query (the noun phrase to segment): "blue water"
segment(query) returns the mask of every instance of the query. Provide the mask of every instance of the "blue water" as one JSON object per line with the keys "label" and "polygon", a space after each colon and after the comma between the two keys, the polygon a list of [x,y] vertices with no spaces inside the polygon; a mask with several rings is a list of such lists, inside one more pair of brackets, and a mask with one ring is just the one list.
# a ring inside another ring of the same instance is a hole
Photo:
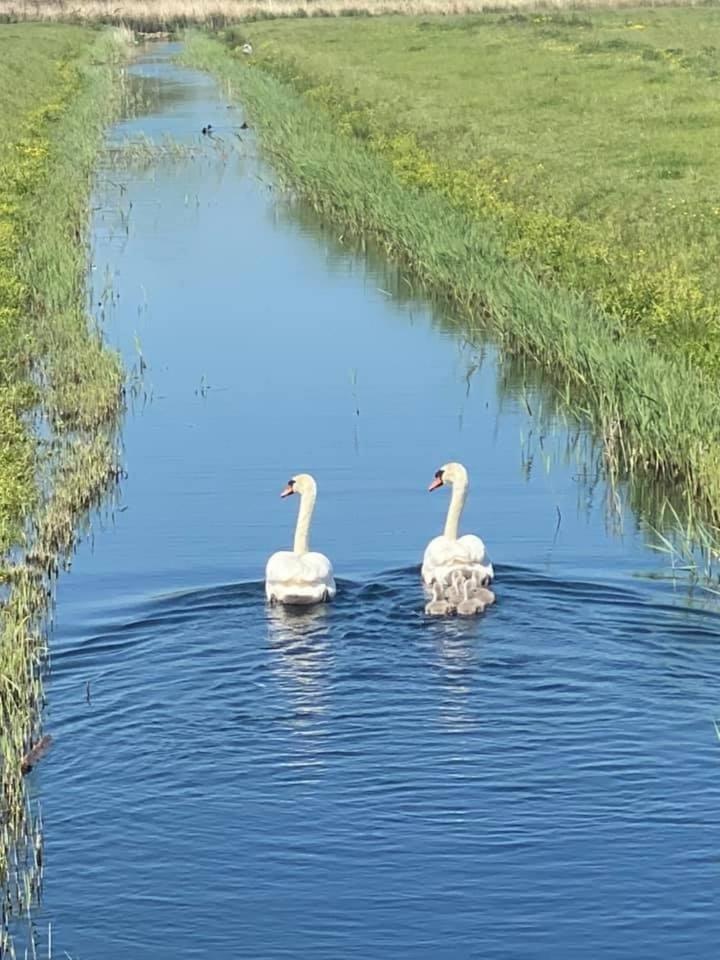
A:
{"label": "blue water", "polygon": [[[104,172],[98,185],[94,229],[94,301],[111,339],[134,364],[136,336],[150,368],[125,422],[126,470],[118,508],[95,526],[60,585],[45,724],[56,744],[31,777],[43,810],[46,870],[39,924],[52,923],[54,948],[78,958],[313,958],[488,958],[713,958],[717,956],[720,754],[712,720],[719,711],[720,623],[717,608],[693,601],[660,575],[666,560],[647,548],[648,530],[624,508],[621,532],[609,525],[602,490],[581,481],[585,464],[566,456],[563,426],[536,447],[530,475],[524,466],[540,401],[503,388],[493,347],[472,377],[466,374],[477,358],[443,317],[390,284],[388,266],[349,250],[333,225],[321,225],[267,183],[272,178],[255,155],[253,132],[234,137],[243,116],[205,76],[171,65],[171,44],[153,49],[132,70],[154,95],[146,113],[115,126],[111,138],[170,135],[196,152],[152,165]],[[448,492],[426,493],[433,471],[452,458],[465,462],[472,482],[462,529],[483,535],[496,566],[498,603],[479,619],[425,619],[418,569],[424,546],[442,527]],[[278,498],[289,475],[311,470],[320,488],[312,544],[331,557],[340,583],[336,603],[301,615],[268,611],[261,579],[268,554],[290,546],[297,502]],[[210,121],[220,137],[211,143],[199,130]]]}

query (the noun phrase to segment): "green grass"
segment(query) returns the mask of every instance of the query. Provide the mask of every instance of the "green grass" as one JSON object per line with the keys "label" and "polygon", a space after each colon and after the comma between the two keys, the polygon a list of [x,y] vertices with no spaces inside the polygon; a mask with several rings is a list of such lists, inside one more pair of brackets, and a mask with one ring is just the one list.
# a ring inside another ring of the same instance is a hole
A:
{"label": "green grass", "polygon": [[56,101],[58,89],[63,83],[63,68],[80,57],[96,37],[96,32],[90,28],[70,27],[64,25],[22,24],[0,24],[0,115],[3,119],[3,135],[0,141],[0,156],[23,135],[28,116],[39,108]]}
{"label": "green grass", "polygon": [[268,72],[258,69],[211,38],[195,34],[188,38],[187,55],[193,63],[215,73],[252,113],[263,145],[277,170],[322,213],[357,233],[370,232],[404,267],[409,284],[441,295],[451,303],[472,337],[495,336],[506,353],[543,370],[557,407],[582,417],[602,441],[610,468],[656,479],[673,488],[683,501],[703,507],[714,521],[720,517],[720,396],[710,375],[697,371],[681,353],[671,360],[640,337],[626,335],[621,319],[607,317],[578,292],[543,283],[519,261],[506,256],[502,227],[478,218],[438,190],[408,184],[390,159],[349,132],[339,132],[337,119]]}
{"label": "green grass", "polygon": [[71,27],[20,24],[0,27],[0,115],[3,119],[3,134],[0,151],[0,554],[19,539],[27,515],[37,498],[33,443],[22,417],[38,397],[32,368],[40,356],[27,321],[34,281],[22,260],[41,249],[36,191],[48,174],[52,133],[58,117],[79,82],[72,67],[97,35],[91,30]]}
{"label": "green grass", "polygon": [[38,111],[57,101],[58,93],[67,87],[67,68],[88,46],[93,36],[93,31],[64,26],[17,25],[0,27],[0,114],[4,131],[0,143],[0,385],[0,553],[19,537],[25,515],[35,500],[35,483],[32,444],[21,416],[34,397],[27,376],[29,353],[23,316],[27,301],[19,264],[24,238],[24,222],[32,203],[32,186],[42,177],[44,138],[38,135]]}
{"label": "green grass", "polygon": [[543,282],[578,291],[630,331],[673,356],[681,352],[708,371],[720,374],[720,142],[717,120],[720,91],[720,9],[700,8],[430,17],[276,21],[250,24],[224,33],[230,44],[247,35],[255,46],[253,61],[289,83],[392,163],[404,183],[438,191],[478,221],[492,221],[506,255],[528,266]]}
{"label": "green grass", "polygon": [[127,38],[121,31],[103,33],[69,26],[0,25],[0,84],[4,124],[0,161],[0,550],[4,599],[0,617],[0,955],[12,949],[5,920],[10,912],[28,911],[39,882],[40,829],[29,811],[21,767],[23,756],[39,735],[46,628],[53,581],[74,543],[79,522],[118,476],[112,429],[122,405],[123,373],[117,356],[106,350],[86,314],[87,230],[94,163],[102,143],[104,127],[120,100],[117,65]]}
{"label": "green grass", "polygon": [[[92,72],[91,59],[108,53],[108,41],[92,29],[58,25],[18,24],[0,26],[0,108],[3,118],[3,137],[0,146],[0,556],[20,540],[39,495],[36,449],[27,414],[39,406],[52,425],[87,427],[108,417],[116,407],[122,376],[117,358],[109,354],[88,326],[84,298],[86,255],[83,238],[94,159],[106,112],[82,97]],[[66,120],[72,107],[72,124]]]}

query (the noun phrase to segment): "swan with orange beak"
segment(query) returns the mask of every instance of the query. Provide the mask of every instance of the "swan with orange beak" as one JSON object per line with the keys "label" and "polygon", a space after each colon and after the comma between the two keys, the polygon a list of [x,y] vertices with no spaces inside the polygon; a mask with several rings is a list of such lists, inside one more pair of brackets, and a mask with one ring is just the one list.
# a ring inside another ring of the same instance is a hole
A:
{"label": "swan with orange beak", "polygon": [[432,539],[425,550],[421,572],[423,580],[428,586],[436,582],[444,588],[450,584],[454,575],[457,571],[464,581],[470,579],[485,586],[491,582],[494,576],[494,571],[483,542],[479,537],[471,534],[458,536],[459,524],[469,485],[467,470],[461,463],[451,462],[443,465],[436,473],[427,490],[432,491],[446,485],[453,487],[443,534]]}
{"label": "swan with orange beak", "polygon": [[290,479],[281,494],[282,499],[298,493],[300,502],[292,551],[278,551],[270,557],[266,566],[266,596],[270,603],[280,603],[288,605],[307,605],[329,601],[336,595],[336,587],[332,566],[328,558],[320,553],[309,550],[309,531],[317,495],[317,484],[310,474],[299,474]]}

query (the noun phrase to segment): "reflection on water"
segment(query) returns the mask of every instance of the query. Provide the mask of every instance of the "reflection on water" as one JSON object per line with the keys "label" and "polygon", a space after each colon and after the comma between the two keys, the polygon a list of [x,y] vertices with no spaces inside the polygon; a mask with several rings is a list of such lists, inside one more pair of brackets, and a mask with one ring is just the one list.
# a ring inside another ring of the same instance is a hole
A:
{"label": "reflection on water", "polygon": [[[203,140],[199,130],[210,121],[228,144],[244,112],[231,110],[208,79],[169,64],[170,45],[133,68],[159,94],[144,116],[117,125],[114,139],[171,136],[201,151],[152,170],[127,170],[114,206],[99,202],[94,225],[95,286],[111,292],[103,300],[108,334],[133,365],[143,350],[148,400],[129,416],[124,435],[128,474],[115,524],[80,551],[60,590],[47,723],[56,745],[32,777],[42,801],[47,848],[42,922],[52,921],[54,942],[74,956],[166,960],[190,957],[315,958],[573,958],[587,953],[604,958],[714,960],[720,933],[712,852],[719,844],[716,714],[720,684],[720,616],[634,573],[663,570],[623,503],[621,536],[608,529],[596,463],[578,426],[546,428],[552,401],[541,383],[510,378],[491,343],[480,356],[370,250],[365,260],[300,208],[277,199],[253,151],[252,133],[227,157]],[[498,603],[477,619],[440,621],[424,617],[419,565],[425,544],[442,529],[448,498],[425,492],[429,475],[450,458],[464,461],[472,478],[463,529],[483,535],[496,566]],[[312,544],[331,558],[341,587],[334,603],[298,613],[266,608],[261,580],[266,558],[290,539],[291,519],[276,495],[287,476],[309,468],[320,482]]]}
{"label": "reflection on water", "polygon": [[324,697],[332,653],[329,643],[329,632],[327,620],[329,609],[327,605],[323,604],[306,610],[285,608],[280,605],[267,606],[268,640],[277,676],[282,679],[283,685],[295,710],[293,720],[299,728],[311,725],[314,718],[325,711]]}
{"label": "reflection on water", "polygon": [[482,643],[476,624],[461,619],[453,619],[440,622],[435,646],[442,684],[443,696],[439,705],[439,714],[442,722],[450,732],[469,732],[469,728],[475,725],[476,719],[474,713],[477,707],[472,700],[472,696],[476,672],[481,668],[481,653],[478,649],[478,643]]}

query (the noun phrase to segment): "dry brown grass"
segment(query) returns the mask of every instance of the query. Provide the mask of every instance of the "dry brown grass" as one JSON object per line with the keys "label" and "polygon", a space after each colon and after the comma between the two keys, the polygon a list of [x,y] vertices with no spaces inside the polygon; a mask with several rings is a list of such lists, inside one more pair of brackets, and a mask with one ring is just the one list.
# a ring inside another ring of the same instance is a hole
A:
{"label": "dry brown grass", "polygon": [[506,10],[616,8],[646,6],[701,6],[704,0],[156,0],[31,0],[0,0],[0,20],[51,20],[108,22],[128,24],[139,30],[159,30],[178,25],[197,23],[225,24],[242,20],[287,17],[400,14],[417,15],[453,15]]}

